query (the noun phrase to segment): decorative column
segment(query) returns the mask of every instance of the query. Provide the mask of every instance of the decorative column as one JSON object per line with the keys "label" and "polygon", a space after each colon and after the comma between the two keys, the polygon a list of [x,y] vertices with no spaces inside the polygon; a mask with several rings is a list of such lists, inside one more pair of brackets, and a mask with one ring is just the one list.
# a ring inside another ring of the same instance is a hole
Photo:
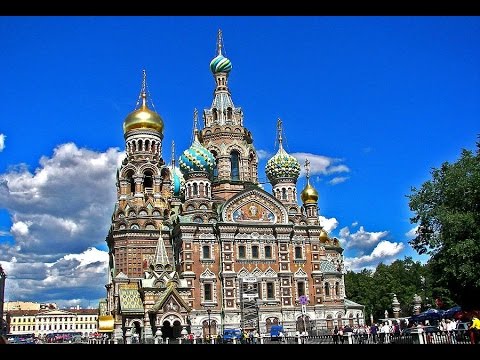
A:
{"label": "decorative column", "polygon": [[155,344],[159,344],[162,343],[162,332],[160,328],[159,327],[155,334]]}
{"label": "decorative column", "polygon": [[415,294],[414,293],[413,300],[413,304],[414,314],[416,315],[420,314],[421,308],[422,299],[419,295]]}
{"label": "decorative column", "polygon": [[395,293],[393,296],[392,305],[394,318],[399,318],[400,310],[401,310],[399,301],[398,300]]}
{"label": "decorative column", "polygon": [[126,340],[126,344],[131,344],[132,333],[130,328],[127,328],[125,335]]}

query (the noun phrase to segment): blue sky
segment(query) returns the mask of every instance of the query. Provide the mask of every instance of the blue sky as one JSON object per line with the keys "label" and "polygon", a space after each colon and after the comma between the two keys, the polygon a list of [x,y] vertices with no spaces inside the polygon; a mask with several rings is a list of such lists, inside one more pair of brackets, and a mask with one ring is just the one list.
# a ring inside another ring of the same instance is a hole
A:
{"label": "blue sky", "polygon": [[[264,165],[277,150],[275,143],[276,118],[283,119],[285,150],[302,161],[308,156],[312,166],[312,182],[320,194],[319,204],[322,224],[343,243],[347,268],[357,270],[409,256],[425,262],[408,245],[412,228],[406,195],[430,178],[430,170],[445,161],[457,161],[462,148],[473,149],[479,132],[480,104],[480,21],[479,17],[363,16],[331,17],[327,16],[299,17],[227,16],[109,17],[105,16],[0,17],[2,86],[0,92],[0,260],[7,274],[6,301],[20,300],[57,302],[61,305],[96,306],[98,299],[105,296],[107,250],[105,241],[115,200],[115,172],[124,152],[122,121],[135,107],[141,84],[142,69],[146,69],[149,89],[157,112],[165,121],[163,157],[170,162],[170,143],[175,140],[177,156],[190,145],[193,108],[209,109],[215,84],[208,64],[215,55],[217,29],[223,29],[224,53],[233,63],[229,85],[235,105],[243,108],[246,126],[253,134],[255,147],[261,156],[259,180],[266,181]],[[297,181],[299,193],[306,183],[304,175]]]}

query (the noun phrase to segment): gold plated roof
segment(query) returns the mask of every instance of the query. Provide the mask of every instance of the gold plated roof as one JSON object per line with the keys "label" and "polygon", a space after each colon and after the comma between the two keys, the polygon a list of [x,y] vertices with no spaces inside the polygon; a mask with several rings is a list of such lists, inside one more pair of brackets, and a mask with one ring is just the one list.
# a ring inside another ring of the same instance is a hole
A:
{"label": "gold plated roof", "polygon": [[301,193],[301,199],[304,204],[315,203],[319,202],[318,201],[318,193],[316,189],[309,183],[308,182],[306,186]]}
{"label": "gold plated roof", "polygon": [[164,124],[162,119],[159,114],[149,109],[146,104],[146,93],[142,91],[142,106],[138,109],[130,113],[126,118],[123,124],[124,133],[128,132],[135,129],[151,129],[155,130],[159,132],[163,132]]}

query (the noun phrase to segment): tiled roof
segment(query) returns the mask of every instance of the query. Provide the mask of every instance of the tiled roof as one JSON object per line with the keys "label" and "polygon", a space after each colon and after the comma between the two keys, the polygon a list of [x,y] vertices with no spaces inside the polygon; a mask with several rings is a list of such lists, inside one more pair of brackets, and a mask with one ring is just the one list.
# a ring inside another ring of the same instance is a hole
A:
{"label": "tiled roof", "polygon": [[122,313],[143,313],[144,311],[143,304],[139,293],[137,289],[129,289],[121,288],[119,293],[120,297],[120,307]]}
{"label": "tiled roof", "polygon": [[322,260],[320,262],[320,270],[323,272],[337,272],[337,270],[334,264],[333,265],[330,261]]}

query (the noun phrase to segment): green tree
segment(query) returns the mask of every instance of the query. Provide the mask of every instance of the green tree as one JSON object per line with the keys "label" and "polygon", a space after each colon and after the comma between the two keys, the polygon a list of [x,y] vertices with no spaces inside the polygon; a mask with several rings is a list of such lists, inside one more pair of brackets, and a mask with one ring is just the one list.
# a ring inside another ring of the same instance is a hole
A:
{"label": "green tree", "polygon": [[410,209],[415,215],[409,220],[418,226],[416,237],[409,242],[419,254],[425,253],[430,255],[429,263],[433,282],[432,287],[443,291],[446,287],[450,292],[451,299],[465,310],[478,309],[480,302],[480,145],[478,141],[476,152],[463,149],[460,158],[454,163],[444,162],[439,169],[434,168],[431,172],[432,178],[424,183],[419,189],[413,188],[408,196]]}

